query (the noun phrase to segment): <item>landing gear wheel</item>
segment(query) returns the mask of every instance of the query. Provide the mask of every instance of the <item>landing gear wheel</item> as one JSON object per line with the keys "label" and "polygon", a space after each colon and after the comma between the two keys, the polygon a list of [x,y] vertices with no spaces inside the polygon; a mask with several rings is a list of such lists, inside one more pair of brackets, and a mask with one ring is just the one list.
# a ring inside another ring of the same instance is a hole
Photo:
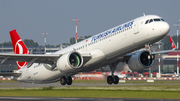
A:
{"label": "landing gear wheel", "polygon": [[67,82],[66,78],[64,77],[63,76],[60,80],[61,85],[65,85]]}
{"label": "landing gear wheel", "polygon": [[153,55],[148,55],[148,59],[150,59],[154,60],[155,58],[155,56]]}
{"label": "landing gear wheel", "polygon": [[119,77],[118,76],[114,76],[114,81],[115,79],[114,84],[118,84],[119,82]]}
{"label": "landing gear wheel", "polygon": [[113,77],[112,76],[108,76],[107,78],[107,82],[108,84],[112,84],[113,82]]}
{"label": "landing gear wheel", "polygon": [[67,79],[68,79],[67,85],[71,85],[72,83],[72,79],[69,75]]}
{"label": "landing gear wheel", "polygon": [[119,79],[118,76],[114,76],[114,71],[116,70],[117,66],[117,65],[119,62],[117,60],[116,62],[111,64],[112,65],[109,65],[111,70],[111,74],[112,72],[111,76],[108,76],[107,79],[107,83],[110,84],[115,83],[113,84],[118,84],[119,83]]}

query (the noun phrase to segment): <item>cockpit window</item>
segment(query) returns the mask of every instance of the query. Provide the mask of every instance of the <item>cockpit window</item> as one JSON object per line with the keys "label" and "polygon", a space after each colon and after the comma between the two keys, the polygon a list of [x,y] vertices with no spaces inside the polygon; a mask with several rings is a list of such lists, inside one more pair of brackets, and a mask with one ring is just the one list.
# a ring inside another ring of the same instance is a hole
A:
{"label": "cockpit window", "polygon": [[149,23],[153,22],[153,19],[150,19]]}
{"label": "cockpit window", "polygon": [[162,19],[160,20],[164,21],[166,20]]}
{"label": "cockpit window", "polygon": [[161,21],[161,20],[157,18],[158,19],[154,19],[154,21]]}
{"label": "cockpit window", "polygon": [[148,20],[144,23],[146,24],[150,23],[154,21],[154,22],[161,21],[166,21],[164,19],[160,18],[155,18],[153,19]]}
{"label": "cockpit window", "polygon": [[150,21],[148,20],[144,23],[146,24]]}

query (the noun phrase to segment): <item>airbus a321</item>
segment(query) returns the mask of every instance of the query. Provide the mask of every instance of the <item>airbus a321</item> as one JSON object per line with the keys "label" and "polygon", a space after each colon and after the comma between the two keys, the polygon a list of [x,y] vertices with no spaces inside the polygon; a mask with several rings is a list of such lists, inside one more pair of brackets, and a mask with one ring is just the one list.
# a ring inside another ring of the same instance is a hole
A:
{"label": "airbus a321", "polygon": [[[18,70],[14,73],[1,73],[0,75],[9,75],[13,76],[13,80],[22,82],[33,83],[50,83],[59,81],[63,85],[72,85],[72,76],[80,72],[87,72],[95,70],[105,66],[109,65],[111,70],[111,75],[107,77],[107,84],[118,84],[119,80],[118,76],[113,74],[116,69],[119,62],[126,62],[132,71],[140,71],[149,67],[153,64],[154,60],[154,55],[156,54],[174,51],[176,47],[171,37],[169,37],[172,46],[172,50],[162,51],[156,52],[152,52],[150,48],[151,48],[152,44],[160,40],[168,34],[170,30],[170,26],[163,18],[156,15],[144,15],[144,16],[136,18],[125,23],[100,33],[80,42],[58,51],[50,54],[30,54],[27,48],[17,33],[15,29],[10,32],[11,39],[14,51],[14,54],[4,53],[0,53],[1,64],[8,60],[17,61]],[[146,46],[148,49],[136,51]]]}

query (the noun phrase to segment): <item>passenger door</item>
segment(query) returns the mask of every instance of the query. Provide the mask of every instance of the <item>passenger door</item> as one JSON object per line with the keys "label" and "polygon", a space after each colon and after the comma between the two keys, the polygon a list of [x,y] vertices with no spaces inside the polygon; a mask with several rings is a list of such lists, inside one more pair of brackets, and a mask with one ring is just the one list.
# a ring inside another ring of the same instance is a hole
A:
{"label": "passenger door", "polygon": [[138,19],[136,19],[134,23],[134,29],[133,27],[134,31],[134,35],[138,34],[139,32],[138,26],[139,24],[140,18]]}

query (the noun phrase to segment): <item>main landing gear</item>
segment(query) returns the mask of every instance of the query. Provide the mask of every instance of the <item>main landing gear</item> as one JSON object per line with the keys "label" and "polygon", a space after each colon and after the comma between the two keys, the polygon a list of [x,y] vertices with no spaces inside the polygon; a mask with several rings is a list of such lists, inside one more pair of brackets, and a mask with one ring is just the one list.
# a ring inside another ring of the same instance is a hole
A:
{"label": "main landing gear", "polygon": [[114,63],[111,65],[110,66],[112,73],[112,75],[107,77],[107,83],[110,84],[115,83],[113,84],[118,84],[119,82],[119,77],[115,75],[114,77],[114,71],[116,70],[117,66],[116,65],[118,64]]}
{"label": "main landing gear", "polygon": [[72,84],[72,80],[71,76],[67,76],[67,77],[64,76],[60,78],[60,81],[61,85],[67,85],[65,84],[70,85]]}

